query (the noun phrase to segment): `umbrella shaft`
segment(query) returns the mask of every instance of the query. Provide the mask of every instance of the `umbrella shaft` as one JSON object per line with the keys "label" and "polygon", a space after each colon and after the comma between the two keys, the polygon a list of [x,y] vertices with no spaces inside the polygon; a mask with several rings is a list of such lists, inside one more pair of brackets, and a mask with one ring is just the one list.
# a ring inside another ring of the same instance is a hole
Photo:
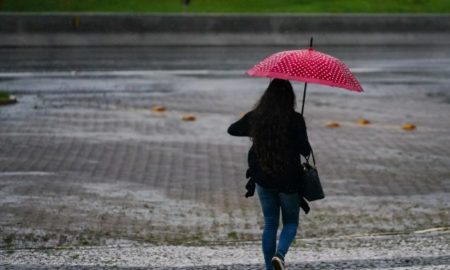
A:
{"label": "umbrella shaft", "polygon": [[303,115],[304,110],[304,106],[306,97],[307,83],[305,83],[304,87],[303,98],[302,105],[301,114]]}

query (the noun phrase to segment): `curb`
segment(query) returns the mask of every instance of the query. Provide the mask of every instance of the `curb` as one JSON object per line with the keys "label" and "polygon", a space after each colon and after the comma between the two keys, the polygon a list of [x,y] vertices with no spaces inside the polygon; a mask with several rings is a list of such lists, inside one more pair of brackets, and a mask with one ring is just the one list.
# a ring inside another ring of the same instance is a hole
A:
{"label": "curb", "polygon": [[368,15],[358,14],[162,14],[84,13],[0,13],[0,47],[65,46],[213,46],[246,45],[250,46],[295,45],[303,44],[312,35],[324,45],[450,45],[450,14],[372,14]]}

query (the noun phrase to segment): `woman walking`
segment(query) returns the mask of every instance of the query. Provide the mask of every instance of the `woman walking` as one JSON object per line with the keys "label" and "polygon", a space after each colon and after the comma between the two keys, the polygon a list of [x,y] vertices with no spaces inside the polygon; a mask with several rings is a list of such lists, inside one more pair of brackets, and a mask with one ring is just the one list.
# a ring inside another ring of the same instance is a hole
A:
{"label": "woman walking", "polygon": [[[298,193],[301,174],[300,155],[308,156],[311,150],[307,135],[305,123],[302,115],[295,111],[296,99],[292,86],[288,80],[273,79],[253,110],[244,115],[241,119],[231,125],[228,129],[229,134],[235,136],[247,136],[251,138],[253,144],[248,153],[249,168],[246,175],[251,178],[246,187],[250,191],[245,195],[251,197],[255,184],[264,218],[264,228],[262,236],[262,247],[267,270],[284,270],[284,259],[292,242],[295,238],[299,222],[299,208],[301,199]],[[281,211],[283,226],[277,246],[277,233]]]}

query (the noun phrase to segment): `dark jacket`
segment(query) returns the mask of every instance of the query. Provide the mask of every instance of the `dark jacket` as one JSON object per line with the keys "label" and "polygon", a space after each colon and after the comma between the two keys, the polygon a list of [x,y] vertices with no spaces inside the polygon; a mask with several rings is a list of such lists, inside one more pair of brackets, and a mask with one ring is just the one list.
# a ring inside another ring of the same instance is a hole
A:
{"label": "dark jacket", "polygon": [[[258,162],[253,146],[250,149],[248,153],[248,160],[249,168],[246,175],[253,181],[264,187],[275,189],[285,193],[291,193],[298,192],[299,183],[301,176],[300,155],[307,156],[310,154],[311,150],[307,135],[305,122],[302,115],[296,112],[295,112],[290,122],[288,129],[289,144],[287,166],[285,173],[277,175],[270,175],[264,172]],[[231,125],[228,129],[228,134],[235,136],[250,136],[250,131],[252,111],[250,111],[239,120]]]}

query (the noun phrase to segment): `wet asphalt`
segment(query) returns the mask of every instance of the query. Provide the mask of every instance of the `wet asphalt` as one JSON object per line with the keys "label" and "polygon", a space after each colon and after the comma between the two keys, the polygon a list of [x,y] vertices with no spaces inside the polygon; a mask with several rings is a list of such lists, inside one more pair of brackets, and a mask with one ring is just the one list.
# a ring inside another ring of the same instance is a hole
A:
{"label": "wet asphalt", "polygon": [[[0,90],[7,90],[18,97],[19,104],[0,107],[0,181],[2,194],[0,223],[3,229],[1,236],[20,230],[20,223],[29,229],[42,229],[59,234],[78,232],[87,226],[108,230],[119,238],[135,240],[143,237],[150,241],[168,243],[188,241],[202,237],[208,240],[225,240],[230,230],[246,240],[259,238],[258,218],[259,210],[255,202],[242,198],[248,140],[229,137],[225,131],[227,126],[253,105],[267,84],[268,79],[249,78],[243,73],[264,57],[278,51],[298,48],[262,47],[147,47],[49,48],[0,48]],[[409,46],[325,47],[317,46],[316,49],[342,59],[352,70],[366,91],[361,95],[334,88],[309,85],[305,113],[310,140],[318,155],[319,168],[328,198],[316,206],[312,217],[306,218],[299,237],[313,237],[372,232],[399,232],[450,226],[450,132],[450,47]],[[315,269],[387,269],[401,267],[408,269],[443,269],[450,264],[448,254],[434,257],[402,257],[394,259],[373,259],[367,258],[310,264],[298,263],[298,268]],[[185,217],[150,203],[150,209],[157,209],[149,215],[120,216],[113,207],[127,205],[133,215],[148,198],[139,198],[139,189],[157,191],[173,201],[184,203],[173,207],[183,212],[188,202],[190,216]],[[237,264],[230,266],[203,266],[191,268],[163,268],[168,269],[258,269],[260,265]],[[8,264],[4,269],[43,269],[36,265],[30,266]],[[162,114],[151,112],[150,107],[163,104],[169,110]],[[416,124],[418,129],[407,133],[400,126],[408,122]],[[190,124],[180,120],[184,114],[194,114],[198,119]],[[356,123],[357,118],[368,118],[372,125],[360,128]],[[337,129],[325,128],[328,121],[338,121],[342,126]],[[117,195],[124,188],[116,183],[126,183],[131,195]],[[302,83],[294,83],[300,105]],[[87,204],[75,204],[72,196],[83,198]],[[99,191],[90,183],[102,183],[106,191]],[[64,207],[45,212],[59,201]],[[195,222],[185,219],[196,215]],[[86,211],[94,213],[84,219]],[[87,266],[83,269],[104,269]]]}

